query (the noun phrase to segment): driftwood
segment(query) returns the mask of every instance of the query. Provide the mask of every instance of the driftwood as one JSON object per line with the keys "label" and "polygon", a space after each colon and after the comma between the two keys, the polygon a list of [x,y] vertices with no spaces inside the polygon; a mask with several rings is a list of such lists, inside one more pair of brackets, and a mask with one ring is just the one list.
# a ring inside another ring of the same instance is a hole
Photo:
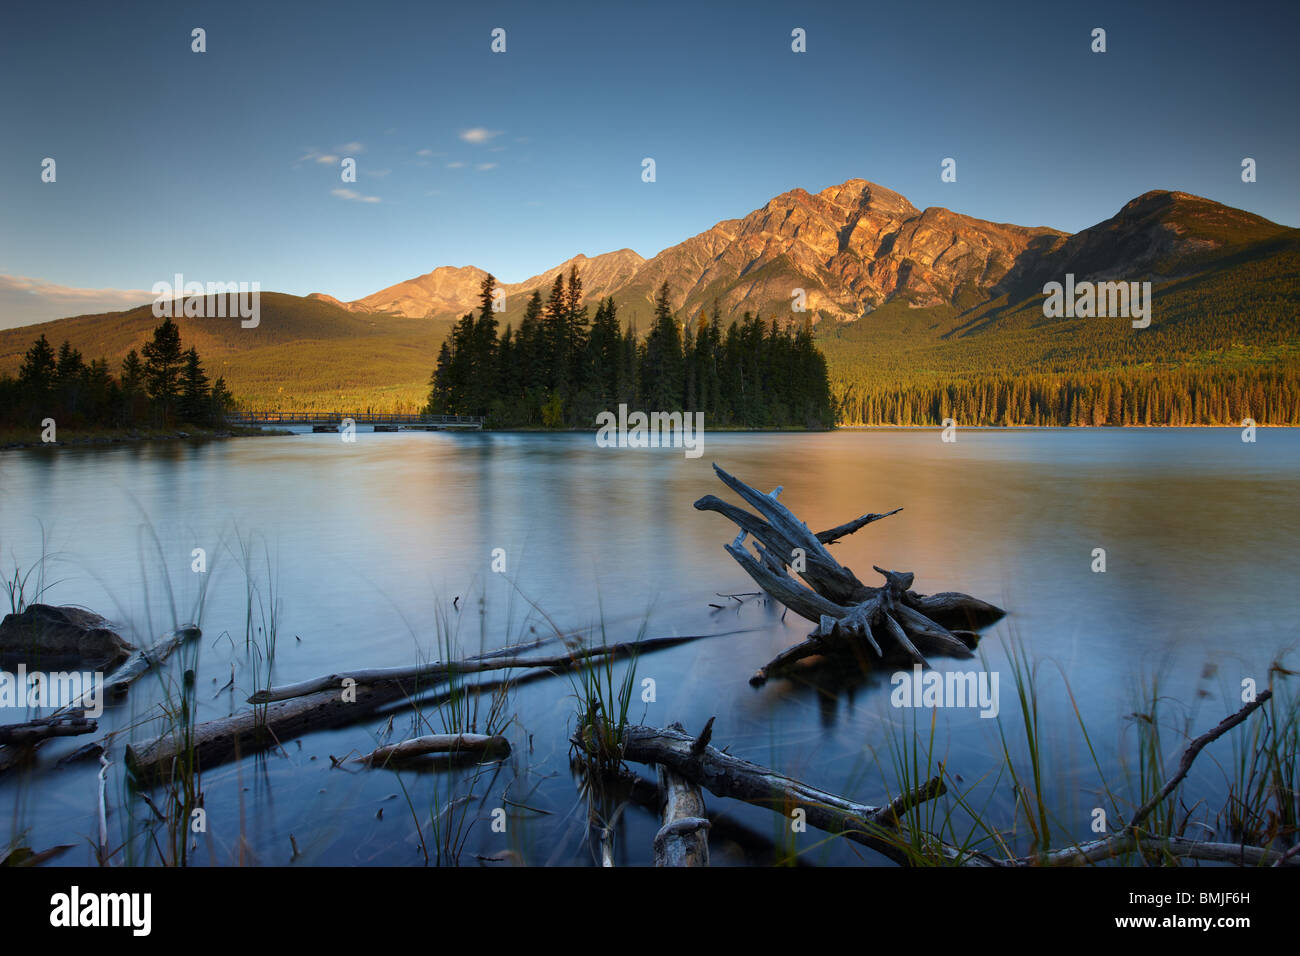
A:
{"label": "driftwood", "polygon": [[[626,730],[624,756],[627,760],[663,766],[719,796],[765,807],[788,818],[793,809],[804,809],[807,824],[867,846],[899,864],[915,863],[915,851],[904,851],[914,838],[898,829],[903,816],[912,808],[947,792],[941,775],[881,807],[865,805],[819,789],[765,767],[705,746],[679,730],[632,726]],[[997,857],[952,846],[933,834],[926,834],[925,855],[937,863],[973,867],[1021,867],[1090,865],[1131,853],[1251,866],[1300,866],[1300,854],[1263,847],[1151,835],[1141,828],[1146,818],[1163,802],[1172,796],[1203,748],[1246,719],[1273,695],[1268,690],[1189,744],[1182,754],[1178,771],[1117,832],[1089,842],[1021,857]]]}
{"label": "driftwood", "polygon": [[349,680],[358,685],[374,686],[419,684],[426,687],[445,682],[455,676],[510,669],[569,669],[586,660],[621,657],[648,652],[699,639],[709,635],[691,635],[618,643],[542,657],[514,653],[517,649],[509,648],[453,662],[438,662],[402,667],[361,669],[336,673],[293,684],[276,687],[255,693],[248,698],[248,703],[261,704],[298,698],[324,690],[336,690]]}
{"label": "driftwood", "polygon": [[[185,625],[160,637],[150,648],[135,649],[130,655],[103,683],[101,702],[107,698],[116,698],[125,695],[130,685],[163,663],[178,646],[201,635],[201,631],[196,625]],[[56,715],[85,706],[96,692],[93,688],[83,693],[77,700],[56,712]]]}
{"label": "driftwood", "polygon": [[166,733],[126,748],[125,763],[138,780],[152,784],[167,777],[175,760],[190,746],[198,766],[205,769],[271,747],[314,730],[331,729],[351,725],[370,718],[380,707],[400,701],[413,701],[453,676],[503,669],[531,669],[540,674],[553,674],[579,665],[586,660],[640,654],[696,640],[709,635],[692,635],[619,643],[552,656],[510,655],[510,648],[457,662],[427,664],[416,667],[355,670],[254,694],[249,700],[258,707],[191,727],[188,741],[181,733]]}
{"label": "driftwood", "polygon": [[[663,793],[662,826],[653,839],[654,864],[659,867],[705,867],[709,865],[708,844],[708,831],[711,826],[699,787],[663,765],[657,767],[660,786]],[[712,720],[699,738],[707,745]],[[669,724],[669,729],[685,732],[679,723]]]}
{"label": "driftwood", "polygon": [[[759,512],[755,514],[708,494],[695,502],[695,509],[720,513],[738,526],[741,534],[725,548],[767,594],[816,625],[807,641],[783,652],[755,674],[752,683],[760,683],[808,657],[840,655],[881,662],[927,664],[926,653],[970,658],[978,636],[973,631],[1004,616],[1004,610],[957,591],[924,596],[910,589],[915,575],[875,567],[885,580],[884,587],[869,587],[831,556],[827,546],[871,523],[897,513],[868,514],[816,535],[777,499],[777,492],[765,495],[714,465],[718,477]],[[743,547],[746,534],[754,537],[754,553]]]}
{"label": "driftwood", "polygon": [[125,694],[129,685],[165,661],[175,649],[183,643],[201,636],[201,631],[196,625],[185,625],[161,637],[148,649],[138,649],[104,682],[104,691],[107,696],[118,696]]}
{"label": "driftwood", "polygon": [[79,712],[60,716],[51,716],[17,724],[0,725],[0,744],[4,745],[29,747],[39,742],[52,737],[77,736],[95,732],[97,728],[97,721]]}
{"label": "driftwood", "polygon": [[[657,764],[719,796],[771,809],[790,820],[793,810],[803,810],[807,824],[865,845],[901,864],[909,861],[905,852],[889,837],[899,814],[911,806],[945,793],[943,781],[937,777],[918,790],[884,806],[866,805],[835,795],[741,758],[721,752],[708,744],[697,748],[698,740],[678,730],[631,726],[625,732],[624,758],[635,762]],[[986,861],[982,855],[964,852],[937,841],[947,862]]]}
{"label": "driftwood", "polygon": [[511,748],[505,736],[462,733],[458,734],[438,734],[426,735],[383,746],[354,760],[372,767],[396,766],[406,761],[432,754],[450,754],[470,752],[499,757],[508,756]]}
{"label": "driftwood", "polygon": [[[709,839],[732,844],[743,854],[756,861],[769,862],[782,852],[770,835],[756,830],[715,809],[705,814],[710,824]],[[665,792],[658,782],[640,776],[623,765],[604,781],[611,792],[616,792],[624,800],[661,819],[666,799]],[[798,867],[809,867],[813,865],[807,858],[796,858],[792,863]]]}

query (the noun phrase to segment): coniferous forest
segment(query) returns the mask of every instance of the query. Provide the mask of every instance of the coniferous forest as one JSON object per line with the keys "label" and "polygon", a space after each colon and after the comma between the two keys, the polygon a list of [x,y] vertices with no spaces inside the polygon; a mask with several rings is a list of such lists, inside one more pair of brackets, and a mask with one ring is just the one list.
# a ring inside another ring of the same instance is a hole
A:
{"label": "coniferous forest", "polygon": [[1209,425],[1238,426],[1248,418],[1261,425],[1293,425],[1300,421],[1300,377],[1294,368],[1263,367],[1238,369],[1124,370],[1106,373],[1050,374],[986,377],[956,382],[901,385],[848,385],[837,401],[840,424],[857,425],[939,426],[949,419],[966,426],[1172,426]]}
{"label": "coniferous forest", "polygon": [[182,424],[203,427],[220,427],[235,402],[222,377],[210,384],[196,348],[183,349],[178,326],[167,317],[138,353],[133,348],[125,357],[116,375],[104,358],[87,361],[66,340],[56,352],[43,333],[26,352],[16,378],[0,377],[0,426],[39,427],[43,420],[53,418],[59,428],[167,428]]}
{"label": "coniferous forest", "polygon": [[703,412],[709,427],[831,427],[836,421],[825,360],[814,344],[810,323],[780,325],[749,314],[723,328],[719,309],[691,324],[680,325],[670,306],[667,283],[657,293],[652,327],[642,339],[634,326],[623,330],[613,298],[601,300],[592,316],[582,300],[582,280],[576,269],[557,275],[545,302],[538,290],[532,294],[519,328],[499,330],[492,302],[496,279],[489,274],[481,283],[479,312],[464,315],[440,349],[426,411],[433,414],[486,415],[490,427],[594,428],[597,413],[623,405],[640,410]]}

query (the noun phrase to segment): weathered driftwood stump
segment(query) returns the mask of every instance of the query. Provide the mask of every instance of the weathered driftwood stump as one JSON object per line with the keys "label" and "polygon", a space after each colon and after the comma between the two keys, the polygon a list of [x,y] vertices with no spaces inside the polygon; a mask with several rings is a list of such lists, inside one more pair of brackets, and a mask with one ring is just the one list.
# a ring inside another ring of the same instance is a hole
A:
{"label": "weathered driftwood stump", "polygon": [[[758,511],[758,515],[708,494],[694,503],[696,509],[721,513],[741,529],[735,540],[724,547],[767,594],[816,625],[808,640],[781,653],[751,679],[755,684],[790,668],[795,662],[814,656],[846,656],[874,662],[927,664],[926,654],[970,657],[979,637],[973,630],[1004,617],[1004,610],[965,594],[950,591],[926,596],[910,590],[915,575],[874,567],[885,579],[884,587],[868,587],[830,555],[828,545],[898,511],[866,515],[826,531],[814,533],[777,499],[780,488],[768,495],[758,491],[714,465],[718,477]],[[754,553],[743,547],[747,535],[754,539]]]}

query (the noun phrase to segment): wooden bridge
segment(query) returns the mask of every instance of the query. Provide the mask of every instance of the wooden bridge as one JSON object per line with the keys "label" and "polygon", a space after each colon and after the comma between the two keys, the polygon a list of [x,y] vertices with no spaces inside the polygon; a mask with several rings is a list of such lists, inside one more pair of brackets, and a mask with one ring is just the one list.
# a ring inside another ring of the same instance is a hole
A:
{"label": "wooden bridge", "polygon": [[237,411],[226,416],[226,423],[232,425],[257,426],[312,426],[314,431],[337,431],[348,419],[355,425],[371,425],[376,431],[419,430],[481,430],[485,422],[484,416],[403,414],[371,412],[344,413],[334,412]]}

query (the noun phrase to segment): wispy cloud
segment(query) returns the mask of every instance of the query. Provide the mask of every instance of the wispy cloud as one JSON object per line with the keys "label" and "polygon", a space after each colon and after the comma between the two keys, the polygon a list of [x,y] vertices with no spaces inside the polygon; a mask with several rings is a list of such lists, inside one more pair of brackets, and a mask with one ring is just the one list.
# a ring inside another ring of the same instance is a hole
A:
{"label": "wispy cloud", "polygon": [[379,203],[383,201],[378,196],[370,196],[364,195],[354,190],[345,188],[336,188],[331,190],[331,194],[344,200],[368,203]]}
{"label": "wispy cloud", "polygon": [[36,278],[0,274],[0,328],[9,328],[76,315],[125,310],[153,302],[153,292],[142,290],[102,289],[87,289],[64,286]]}
{"label": "wispy cloud", "polygon": [[388,176],[393,170],[386,168],[385,169],[375,170],[363,170],[363,174],[371,177],[380,178]]}
{"label": "wispy cloud", "polygon": [[323,151],[314,147],[307,149],[303,156],[299,158],[298,162],[312,162],[331,165],[339,163],[342,156],[359,154],[365,151],[364,143],[356,142],[349,142],[336,147],[331,151]]}
{"label": "wispy cloud", "polygon": [[482,144],[488,142],[500,134],[500,131],[495,131],[482,127],[476,127],[465,130],[460,133],[460,139],[466,142],[474,144]]}
{"label": "wispy cloud", "polygon": [[339,162],[339,156],[332,153],[323,153],[318,150],[312,149],[299,158],[299,162],[311,161],[321,164],[333,164]]}
{"label": "wispy cloud", "polygon": [[450,169],[462,168],[466,165],[463,161],[454,161],[446,164],[446,167]]}
{"label": "wispy cloud", "polygon": [[493,169],[497,167],[498,163],[481,163],[477,164],[475,168],[480,171],[484,171]]}

